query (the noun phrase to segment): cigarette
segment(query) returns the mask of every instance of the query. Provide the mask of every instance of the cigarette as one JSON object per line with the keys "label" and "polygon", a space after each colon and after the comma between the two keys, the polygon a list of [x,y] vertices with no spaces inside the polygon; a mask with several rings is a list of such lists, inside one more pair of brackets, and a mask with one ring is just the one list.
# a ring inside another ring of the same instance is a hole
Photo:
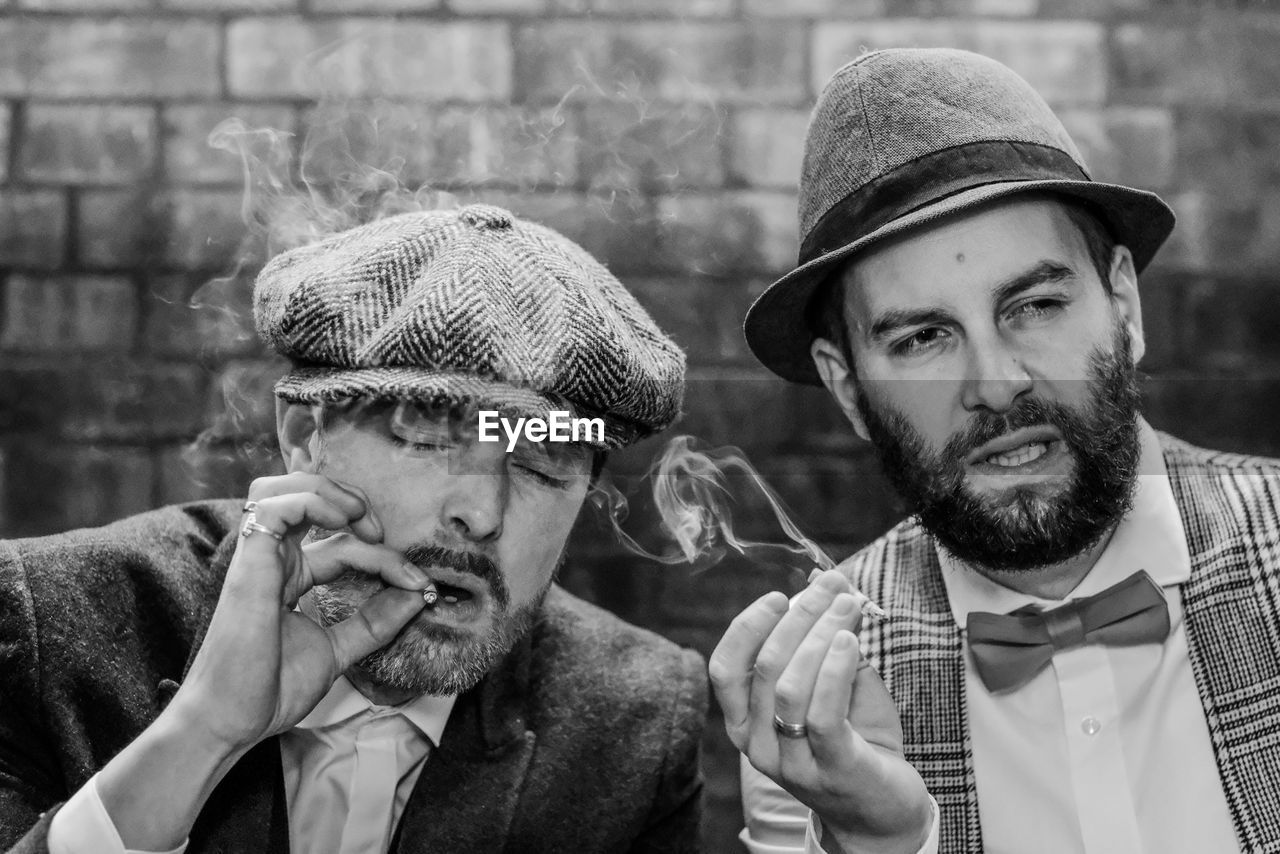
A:
{"label": "cigarette", "polygon": [[439,594],[436,585],[432,582],[422,590],[422,596],[424,601],[428,607],[433,607],[437,602],[439,598]]}
{"label": "cigarette", "polygon": [[[887,612],[860,590],[854,589],[852,593],[864,616],[868,616],[876,620],[883,620],[887,618]],[[811,572],[808,578],[809,584],[824,571],[816,566]]]}

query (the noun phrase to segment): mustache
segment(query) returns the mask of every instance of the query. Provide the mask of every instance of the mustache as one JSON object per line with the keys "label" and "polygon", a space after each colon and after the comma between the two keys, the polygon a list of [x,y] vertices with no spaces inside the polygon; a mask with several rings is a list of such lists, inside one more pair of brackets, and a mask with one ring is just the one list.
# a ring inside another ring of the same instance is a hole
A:
{"label": "mustache", "polygon": [[495,561],[483,554],[449,549],[439,545],[423,543],[408,547],[403,553],[407,561],[425,570],[432,566],[441,566],[449,568],[461,574],[470,574],[484,581],[499,604],[505,609],[510,603],[510,595],[503,576]]}
{"label": "mustache", "polygon": [[1001,414],[985,411],[976,412],[967,425],[948,440],[943,450],[944,458],[956,460],[964,459],[973,451],[993,440],[1020,429],[1048,425],[1057,428],[1069,446],[1075,447],[1078,431],[1074,414],[1067,406],[1033,397],[1027,397],[1015,403],[1013,408]]}

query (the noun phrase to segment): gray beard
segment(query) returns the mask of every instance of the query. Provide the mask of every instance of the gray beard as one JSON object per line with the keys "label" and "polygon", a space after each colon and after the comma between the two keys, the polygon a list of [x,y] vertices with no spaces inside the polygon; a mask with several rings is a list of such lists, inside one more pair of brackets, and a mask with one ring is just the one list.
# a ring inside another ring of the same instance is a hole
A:
{"label": "gray beard", "polygon": [[[419,695],[426,694],[441,696],[462,694],[471,689],[507,655],[517,642],[527,635],[538,618],[549,585],[531,602],[509,613],[495,614],[493,628],[485,636],[477,637],[467,632],[429,622],[421,616],[415,617],[389,644],[357,662],[352,669],[375,685]],[[310,594],[321,624],[327,626],[340,622],[356,612],[356,604],[342,597],[333,585],[322,585],[311,589]]]}

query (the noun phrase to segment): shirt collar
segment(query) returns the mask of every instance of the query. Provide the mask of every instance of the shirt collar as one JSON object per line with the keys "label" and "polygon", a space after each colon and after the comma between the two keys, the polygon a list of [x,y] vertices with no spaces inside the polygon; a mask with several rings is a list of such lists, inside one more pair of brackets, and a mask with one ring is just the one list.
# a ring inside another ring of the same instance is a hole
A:
{"label": "shirt collar", "polygon": [[305,729],[321,729],[348,723],[368,712],[370,716],[393,712],[401,714],[424,736],[438,748],[443,731],[456,700],[457,695],[439,696],[425,694],[396,706],[385,706],[372,703],[344,676],[340,676],[325,696],[295,727]]}
{"label": "shirt collar", "polygon": [[[1158,437],[1145,420],[1139,419],[1140,461],[1132,509],[1122,517],[1106,547],[1090,571],[1067,598],[1077,598],[1094,594],[1122,580],[1138,570],[1146,570],[1157,584],[1167,587],[1184,583],[1190,577],[1191,561],[1184,528],[1169,479]],[[970,611],[984,611],[1003,614],[1028,604],[1050,607],[1061,603],[1026,594],[1004,587],[938,547],[937,552],[953,617],[961,627],[965,627]]]}

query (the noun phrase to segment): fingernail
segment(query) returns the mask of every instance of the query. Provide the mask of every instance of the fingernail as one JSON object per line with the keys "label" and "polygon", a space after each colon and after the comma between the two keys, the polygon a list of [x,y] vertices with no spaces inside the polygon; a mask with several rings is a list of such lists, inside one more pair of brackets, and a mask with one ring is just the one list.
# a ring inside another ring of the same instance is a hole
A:
{"label": "fingernail", "polygon": [[807,583],[812,584],[817,577],[821,576],[823,570],[821,568],[815,567],[809,574],[807,578]]}
{"label": "fingernail", "polygon": [[772,611],[780,614],[788,610],[789,605],[789,601],[785,595],[778,591],[773,591],[765,595],[762,603]]}
{"label": "fingernail", "polygon": [[430,579],[428,575],[420,568],[416,565],[407,561],[404,565],[407,573],[418,583],[426,584]]}

